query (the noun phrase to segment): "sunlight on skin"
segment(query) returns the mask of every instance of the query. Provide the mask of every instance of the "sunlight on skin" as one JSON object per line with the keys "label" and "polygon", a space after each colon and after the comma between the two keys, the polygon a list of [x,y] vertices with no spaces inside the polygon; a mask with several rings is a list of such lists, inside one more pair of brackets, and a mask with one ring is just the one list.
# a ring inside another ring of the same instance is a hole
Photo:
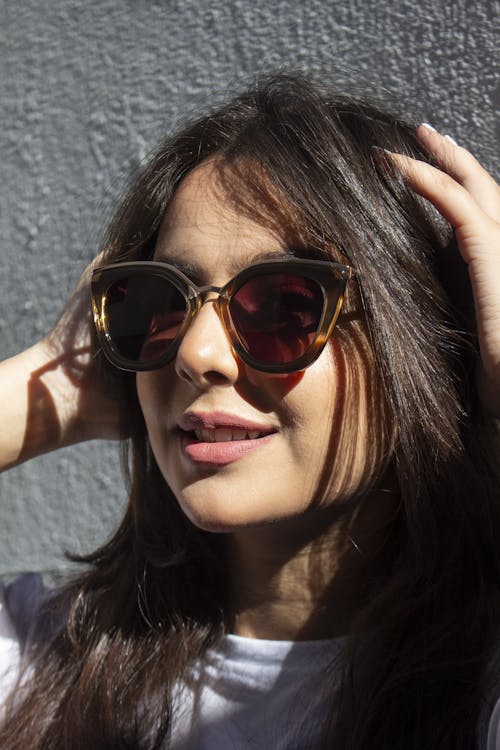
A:
{"label": "sunlight on skin", "polygon": [[481,360],[478,370],[478,385],[483,403],[496,417],[500,418],[500,293],[500,264],[499,259],[500,237],[500,187],[493,178],[479,163],[471,153],[427,126],[421,125],[416,133],[423,146],[436,159],[437,167],[399,154],[387,153],[386,157],[414,190],[432,203],[454,228],[460,252],[468,268],[474,299]]}
{"label": "sunlight on skin", "polygon": [[[182,341],[175,362],[162,369],[137,374],[137,389],[152,448],[161,471],[189,519],[205,530],[231,532],[233,581],[239,592],[247,591],[249,599],[234,604],[240,615],[238,631],[262,636],[262,622],[273,622],[273,631],[297,636],[299,628],[310,619],[320,592],[312,590],[309,575],[312,554],[321,559],[325,583],[330,582],[346,547],[346,534],[339,535],[337,517],[354,514],[345,502],[366,491],[386,468],[391,439],[384,440],[386,409],[368,341],[368,335],[359,311],[334,333],[332,346],[328,346],[313,365],[299,374],[272,376],[251,369],[237,360],[213,305],[205,304]],[[210,163],[198,168],[184,180],[166,214],[154,258],[190,264],[200,283],[223,285],[241,263],[254,262],[264,253],[286,247],[278,235],[234,210],[217,188]],[[215,467],[191,462],[182,452],[175,423],[188,411],[229,414],[272,427],[275,431],[269,442],[231,464]],[[261,605],[265,600],[279,616],[280,628],[268,610],[264,619]],[[322,627],[332,627],[331,620],[322,613]],[[298,603],[294,609],[284,605],[291,596]],[[335,609],[343,610],[339,598]]]}

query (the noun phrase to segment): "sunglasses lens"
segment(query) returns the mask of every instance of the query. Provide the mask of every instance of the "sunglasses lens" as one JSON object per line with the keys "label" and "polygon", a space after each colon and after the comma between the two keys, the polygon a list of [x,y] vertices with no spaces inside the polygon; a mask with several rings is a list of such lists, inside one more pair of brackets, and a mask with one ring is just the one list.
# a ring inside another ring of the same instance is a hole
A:
{"label": "sunglasses lens", "polygon": [[302,356],[310,347],[320,326],[324,307],[324,296],[322,288],[315,280],[292,273],[277,273],[264,276],[257,276],[243,284],[233,296],[230,305],[231,317],[241,342],[246,351],[258,361],[268,364],[283,364],[292,362]]}
{"label": "sunglasses lens", "polygon": [[129,277],[125,276],[113,282],[106,292],[106,308],[107,333],[115,350],[125,359],[132,363],[146,364],[154,361],[165,355],[175,342],[186,315],[186,302],[182,293],[165,278],[148,274]]}

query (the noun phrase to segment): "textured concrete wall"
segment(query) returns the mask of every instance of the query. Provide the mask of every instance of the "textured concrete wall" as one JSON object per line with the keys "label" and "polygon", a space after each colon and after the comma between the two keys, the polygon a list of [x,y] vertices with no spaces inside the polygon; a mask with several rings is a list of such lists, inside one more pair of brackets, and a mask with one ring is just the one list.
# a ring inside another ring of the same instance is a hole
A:
{"label": "textured concrete wall", "polygon": [[[0,284],[0,355],[8,356],[35,341],[54,322],[65,296],[96,249],[97,230],[119,189],[160,136],[187,114],[204,108],[217,95],[235,89],[257,71],[284,66],[324,72],[336,69],[339,81],[359,81],[362,89],[394,92],[413,114],[432,122],[475,151],[487,167],[499,174],[498,138],[499,68],[498,46],[499,6],[497,2],[454,0],[401,0],[397,2],[369,0],[162,0],[4,0],[0,4],[0,100],[2,124],[0,131],[0,234],[2,261]],[[37,459],[0,477],[0,572],[61,567],[63,549],[91,549],[106,537],[124,506],[116,445],[88,444]]]}

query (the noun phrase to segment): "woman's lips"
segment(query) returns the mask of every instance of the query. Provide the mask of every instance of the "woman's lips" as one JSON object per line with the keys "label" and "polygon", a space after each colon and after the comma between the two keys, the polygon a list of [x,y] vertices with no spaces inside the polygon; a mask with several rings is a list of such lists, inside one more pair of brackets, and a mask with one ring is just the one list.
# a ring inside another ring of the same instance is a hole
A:
{"label": "woman's lips", "polygon": [[178,428],[180,432],[180,444],[183,454],[193,462],[217,465],[223,465],[231,463],[246,455],[256,449],[263,446],[271,440],[276,431],[273,427],[237,416],[223,413],[213,413],[187,412],[178,423]]}
{"label": "woman's lips", "polygon": [[192,461],[196,463],[223,465],[231,463],[246,455],[250,452],[264,445],[270,441],[275,433],[268,434],[258,438],[233,440],[220,442],[204,441],[200,441],[191,433],[184,433],[181,433],[180,443],[183,453]]}

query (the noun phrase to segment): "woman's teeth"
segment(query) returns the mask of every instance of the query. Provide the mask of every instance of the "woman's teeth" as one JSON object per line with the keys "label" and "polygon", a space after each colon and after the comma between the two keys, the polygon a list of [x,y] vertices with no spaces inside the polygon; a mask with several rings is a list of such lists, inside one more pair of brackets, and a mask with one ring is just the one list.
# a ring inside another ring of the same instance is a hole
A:
{"label": "woman's teeth", "polygon": [[209,429],[209,428],[193,430],[197,440],[201,442],[223,442],[243,440],[250,440],[259,438],[262,434],[262,433],[256,430],[250,430],[236,429],[221,427],[222,428]]}

